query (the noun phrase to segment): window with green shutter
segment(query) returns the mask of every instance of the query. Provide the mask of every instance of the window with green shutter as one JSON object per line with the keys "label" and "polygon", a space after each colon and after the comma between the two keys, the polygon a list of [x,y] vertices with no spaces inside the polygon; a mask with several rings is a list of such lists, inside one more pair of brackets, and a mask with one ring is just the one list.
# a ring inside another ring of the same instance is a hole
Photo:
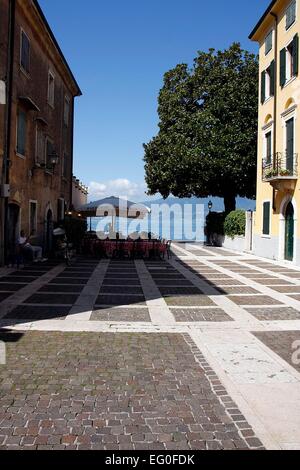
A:
{"label": "window with green shutter", "polygon": [[261,103],[263,104],[265,102],[266,96],[266,73],[264,70],[261,75]]}
{"label": "window with green shutter", "polygon": [[266,36],[265,43],[265,55],[266,55],[272,50],[273,46],[273,30]]}
{"label": "window with green shutter", "polygon": [[287,54],[286,48],[285,48],[280,51],[280,84],[282,88],[285,85],[286,81],[286,52]]}
{"label": "window with green shutter", "polygon": [[20,110],[18,111],[17,122],[17,153],[20,155],[25,156],[26,148],[26,129],[27,125],[26,118],[26,113]]}
{"label": "window with green shutter", "polygon": [[263,235],[267,235],[266,236],[270,235],[270,223],[271,207],[271,203],[269,202],[264,202],[263,205]]}
{"label": "window with green shutter", "polygon": [[270,81],[270,96],[274,96],[275,94],[275,61],[273,60],[270,65],[269,69]]}
{"label": "window with green shutter", "polygon": [[293,39],[293,46],[292,53],[293,57],[292,58],[293,71],[293,76],[297,76],[298,75],[299,65],[299,38],[298,34],[296,34]]}
{"label": "window with green shutter", "polygon": [[272,158],[272,132],[268,132],[265,137],[266,141],[265,143],[266,145],[266,162],[267,164],[271,164]]}
{"label": "window with green shutter", "polygon": [[296,0],[292,0],[286,11],[286,29],[288,29],[295,23],[296,19]]}

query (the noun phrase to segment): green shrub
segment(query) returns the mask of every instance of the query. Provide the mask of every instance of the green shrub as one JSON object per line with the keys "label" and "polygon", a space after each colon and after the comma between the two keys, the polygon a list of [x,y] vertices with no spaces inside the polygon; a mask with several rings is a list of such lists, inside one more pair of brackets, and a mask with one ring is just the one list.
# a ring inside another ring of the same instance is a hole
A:
{"label": "green shrub", "polygon": [[246,222],[246,215],[245,211],[241,210],[236,210],[227,215],[227,216],[224,223],[224,231],[225,235],[230,237],[233,239],[237,236],[245,236]]}
{"label": "green shrub", "polygon": [[220,235],[224,235],[224,229],[225,213],[210,212],[207,216],[206,221],[206,235],[216,234]]}

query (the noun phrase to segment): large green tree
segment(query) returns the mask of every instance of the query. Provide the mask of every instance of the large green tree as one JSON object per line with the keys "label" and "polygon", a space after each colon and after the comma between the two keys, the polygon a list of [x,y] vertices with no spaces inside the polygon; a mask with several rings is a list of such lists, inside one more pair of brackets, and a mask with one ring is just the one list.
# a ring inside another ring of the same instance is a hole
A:
{"label": "large green tree", "polygon": [[165,198],[171,194],[178,197],[186,197],[195,196],[199,197],[216,196],[224,198],[225,211],[229,212],[235,209],[237,196],[255,198],[256,162],[258,96],[258,60],[256,56],[242,49],[240,44],[234,43],[228,50],[220,51],[199,52],[191,69],[185,64],[180,64],[165,74],[164,85],[159,94],[159,132],[149,143],[144,145],[146,178],[149,194],[161,193]]}

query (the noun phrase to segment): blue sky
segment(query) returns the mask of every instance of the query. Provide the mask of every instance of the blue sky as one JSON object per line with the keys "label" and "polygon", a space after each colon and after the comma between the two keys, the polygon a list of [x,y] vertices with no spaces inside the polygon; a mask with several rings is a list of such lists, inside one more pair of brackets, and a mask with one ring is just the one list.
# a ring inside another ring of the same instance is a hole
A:
{"label": "blue sky", "polygon": [[38,0],[83,91],[83,96],[77,99],[74,156],[74,173],[86,184],[90,186],[92,198],[118,193],[139,200],[145,199],[144,190],[143,143],[148,141],[157,133],[157,96],[162,84],[164,73],[178,63],[191,63],[198,50],[206,50],[211,47],[222,49],[227,47],[234,41],[239,41],[244,48],[257,52],[257,46],[248,40],[248,35],[269,3],[269,0],[166,0]]}

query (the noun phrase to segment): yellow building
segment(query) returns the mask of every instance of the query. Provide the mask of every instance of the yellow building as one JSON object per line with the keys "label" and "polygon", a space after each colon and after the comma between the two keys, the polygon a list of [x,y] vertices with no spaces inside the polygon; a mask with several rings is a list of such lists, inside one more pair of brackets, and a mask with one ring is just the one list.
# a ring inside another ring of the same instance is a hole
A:
{"label": "yellow building", "polygon": [[300,0],[273,0],[251,34],[250,39],[259,43],[260,80],[260,95],[258,132],[257,208],[254,221],[253,251],[256,255],[278,260],[285,260],[300,266],[300,175],[298,167],[300,152],[300,86],[299,63],[300,7]]}

